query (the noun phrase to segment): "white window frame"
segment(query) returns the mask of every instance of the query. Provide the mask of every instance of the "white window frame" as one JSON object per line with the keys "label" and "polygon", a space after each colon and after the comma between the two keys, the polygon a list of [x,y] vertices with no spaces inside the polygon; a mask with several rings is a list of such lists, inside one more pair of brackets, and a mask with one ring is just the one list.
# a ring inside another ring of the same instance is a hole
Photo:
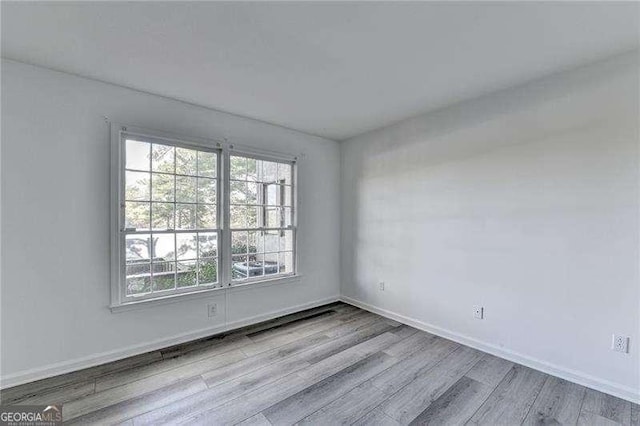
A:
{"label": "white window frame", "polygon": [[[110,123],[111,155],[111,302],[110,307],[113,312],[125,311],[136,307],[201,297],[206,293],[218,292],[236,287],[283,282],[288,282],[299,277],[297,242],[298,237],[297,220],[298,201],[297,197],[298,157],[284,154],[256,149],[252,147],[235,143],[230,145],[226,140],[217,140],[193,137],[184,137],[158,131],[116,123]],[[218,285],[214,287],[202,287],[178,289],[158,295],[153,293],[142,296],[126,296],[125,288],[126,284],[124,210],[124,189],[125,156],[123,151],[125,135],[136,136],[145,141],[154,142],[192,149],[218,153],[217,180],[218,274]],[[232,281],[231,273],[230,185],[230,155],[235,155],[292,164],[292,211],[291,226],[287,228],[293,231],[293,267],[290,273],[256,277],[240,281]]]}

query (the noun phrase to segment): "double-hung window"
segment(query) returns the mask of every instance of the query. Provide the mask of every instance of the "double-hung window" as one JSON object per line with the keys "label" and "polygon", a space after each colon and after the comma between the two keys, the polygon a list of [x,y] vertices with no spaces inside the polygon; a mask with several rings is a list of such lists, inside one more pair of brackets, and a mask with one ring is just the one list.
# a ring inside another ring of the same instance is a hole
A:
{"label": "double-hung window", "polygon": [[112,173],[114,213],[112,223],[114,231],[112,239],[112,306],[182,294],[200,292],[295,274],[295,162],[293,158],[240,149],[217,142],[169,137],[157,133],[113,125],[112,130]]}

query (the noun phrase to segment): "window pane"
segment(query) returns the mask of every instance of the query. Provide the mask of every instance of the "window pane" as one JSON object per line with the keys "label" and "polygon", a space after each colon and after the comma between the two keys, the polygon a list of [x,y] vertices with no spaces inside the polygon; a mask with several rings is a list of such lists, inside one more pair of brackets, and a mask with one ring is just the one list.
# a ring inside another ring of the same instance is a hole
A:
{"label": "window pane", "polygon": [[218,243],[218,237],[217,233],[199,233],[198,241],[199,241],[199,258],[208,257],[217,257]]}
{"label": "window pane", "polygon": [[232,277],[234,280],[241,279],[246,279],[249,275],[249,269],[247,263],[247,255],[241,256],[232,256]]}
{"label": "window pane", "polygon": [[152,201],[161,201],[174,202],[174,175],[164,174],[152,173]]}
{"label": "window pane", "polygon": [[216,214],[216,205],[201,204],[197,204],[197,218],[198,222],[197,224],[199,229],[214,229],[217,227]]}
{"label": "window pane", "polygon": [[126,235],[125,241],[126,263],[132,265],[140,263],[147,263],[150,261],[151,245],[151,236],[148,234],[136,234],[132,235]]}
{"label": "window pane", "polygon": [[293,256],[292,252],[281,252],[279,255],[279,259],[280,273],[292,273],[293,271]]}
{"label": "window pane", "polygon": [[198,159],[198,175],[203,176],[215,178],[216,177],[217,163],[217,154],[209,152],[199,151],[197,155]]}
{"label": "window pane", "polygon": [[175,262],[161,262],[159,263],[154,263],[152,270],[152,285],[153,291],[158,291],[174,289],[175,287]]}
{"label": "window pane", "polygon": [[248,242],[248,233],[245,231],[232,231],[231,246],[231,254],[246,254],[248,250],[247,246]]}
{"label": "window pane", "polygon": [[193,260],[194,261],[187,261],[177,262],[177,266],[176,277],[177,287],[184,287],[193,286],[197,285],[197,261]]}
{"label": "window pane", "polygon": [[243,157],[235,156],[230,156],[230,178],[233,180],[246,180],[247,176],[247,159]]}
{"label": "window pane", "polygon": [[203,178],[198,178],[198,202],[201,203],[216,204],[217,181],[215,179]]}
{"label": "window pane", "polygon": [[271,184],[265,186],[265,194],[266,198],[265,200],[265,204],[273,206],[275,206],[279,205],[278,198],[279,200],[279,185]]}
{"label": "window pane", "polygon": [[248,231],[248,253],[264,252],[263,240],[262,231]]}
{"label": "window pane", "polygon": [[175,162],[174,158],[175,148],[171,146],[157,144],[153,144],[152,149],[152,170],[157,172],[174,173],[175,171]]}
{"label": "window pane", "polygon": [[149,171],[150,163],[150,151],[151,147],[150,143],[127,139],[125,142],[126,147],[125,158],[125,168],[130,169]]}
{"label": "window pane", "polygon": [[287,231],[281,231],[280,234],[280,245],[279,250],[282,251],[293,251],[293,231],[289,230],[285,230]]}
{"label": "window pane", "polygon": [[238,206],[230,205],[230,218],[231,228],[246,228],[246,224],[247,208],[244,206]]}
{"label": "window pane", "polygon": [[153,234],[153,254],[154,252],[153,260],[154,262],[159,261],[167,261],[175,259],[175,234],[171,233],[167,233],[165,234]]}
{"label": "window pane", "polygon": [[281,227],[281,223],[280,208],[274,207],[268,207],[270,208],[266,208],[266,210],[267,222],[266,227],[270,228],[274,228]]}
{"label": "window pane", "polygon": [[203,259],[200,259],[198,263],[199,267],[198,272],[198,284],[203,285],[215,283],[218,281],[217,274],[217,259],[213,258],[207,258]]}
{"label": "window pane", "polygon": [[148,201],[150,194],[150,174],[145,172],[135,172],[127,171],[125,174],[125,200],[143,200]]}
{"label": "window pane", "polygon": [[189,229],[196,229],[196,204],[176,204],[176,229],[184,230]]}
{"label": "window pane", "polygon": [[195,259],[197,258],[197,233],[176,233],[176,244],[177,258],[178,260]]}
{"label": "window pane", "polygon": [[129,229],[133,228],[136,230],[146,230],[150,229],[150,203],[146,202],[125,202],[125,228]]}
{"label": "window pane", "polygon": [[254,182],[258,180],[258,171],[261,170],[261,162],[255,159],[249,158],[247,158],[247,180],[250,181],[254,181]]}
{"label": "window pane", "polygon": [[152,203],[151,207],[152,209],[152,228],[157,230],[174,229],[174,203]]}
{"label": "window pane", "polygon": [[272,183],[276,182],[277,178],[277,170],[278,164],[274,162],[263,161],[263,172],[262,181],[268,183]]}
{"label": "window pane", "polygon": [[126,295],[137,295],[149,292],[151,288],[150,262],[145,262],[143,263],[135,263],[126,266]]}
{"label": "window pane", "polygon": [[264,262],[264,267],[265,275],[275,274],[279,273],[278,253],[271,253],[263,255],[265,259]]}
{"label": "window pane", "polygon": [[278,181],[281,183],[288,184],[286,185],[291,185],[292,177],[292,167],[290,164],[280,163],[278,165]]}
{"label": "window pane", "polygon": [[246,196],[246,203],[249,204],[257,204],[258,202],[258,183],[249,182],[247,183]]}
{"label": "window pane", "polygon": [[176,174],[180,174],[196,176],[197,172],[197,151],[192,150],[178,147],[176,147]]}
{"label": "window pane", "polygon": [[180,202],[195,203],[197,200],[197,195],[196,191],[198,179],[194,177],[182,176],[176,176],[176,202]]}
{"label": "window pane", "polygon": [[233,204],[246,204],[247,183],[243,181],[230,181],[230,202]]}
{"label": "window pane", "polygon": [[246,214],[246,227],[249,228],[254,228],[258,227],[258,218],[261,211],[261,207],[257,206],[247,206],[245,210]]}
{"label": "window pane", "polygon": [[264,244],[265,252],[279,252],[279,247],[280,231],[266,231],[264,237]]}

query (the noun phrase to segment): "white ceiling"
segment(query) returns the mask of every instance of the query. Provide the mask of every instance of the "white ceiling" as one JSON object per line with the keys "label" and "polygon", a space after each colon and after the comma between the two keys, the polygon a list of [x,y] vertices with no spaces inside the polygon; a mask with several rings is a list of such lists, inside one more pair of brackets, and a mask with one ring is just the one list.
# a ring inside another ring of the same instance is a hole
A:
{"label": "white ceiling", "polygon": [[513,2],[331,3],[98,2],[40,3],[2,1],[2,56],[90,77],[339,140],[443,106],[557,71],[638,47],[640,3]]}

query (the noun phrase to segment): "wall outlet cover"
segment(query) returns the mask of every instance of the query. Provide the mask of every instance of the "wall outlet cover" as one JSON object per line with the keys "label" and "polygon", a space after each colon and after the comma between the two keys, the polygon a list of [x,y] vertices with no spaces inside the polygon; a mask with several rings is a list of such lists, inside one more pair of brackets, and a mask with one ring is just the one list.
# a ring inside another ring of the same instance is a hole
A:
{"label": "wall outlet cover", "polygon": [[216,316],[217,314],[217,304],[213,303],[215,304],[209,304],[208,307],[208,316],[211,317]]}
{"label": "wall outlet cover", "polygon": [[385,283],[383,282],[379,282],[379,287],[380,291],[384,291],[385,289]]}
{"label": "wall outlet cover", "polygon": [[629,337],[627,336],[618,335],[614,334],[612,340],[612,350],[613,350],[617,352],[628,353],[628,349]]}
{"label": "wall outlet cover", "polygon": [[477,306],[477,305],[473,307],[474,313],[474,318],[479,319],[483,319],[484,309],[482,306]]}

